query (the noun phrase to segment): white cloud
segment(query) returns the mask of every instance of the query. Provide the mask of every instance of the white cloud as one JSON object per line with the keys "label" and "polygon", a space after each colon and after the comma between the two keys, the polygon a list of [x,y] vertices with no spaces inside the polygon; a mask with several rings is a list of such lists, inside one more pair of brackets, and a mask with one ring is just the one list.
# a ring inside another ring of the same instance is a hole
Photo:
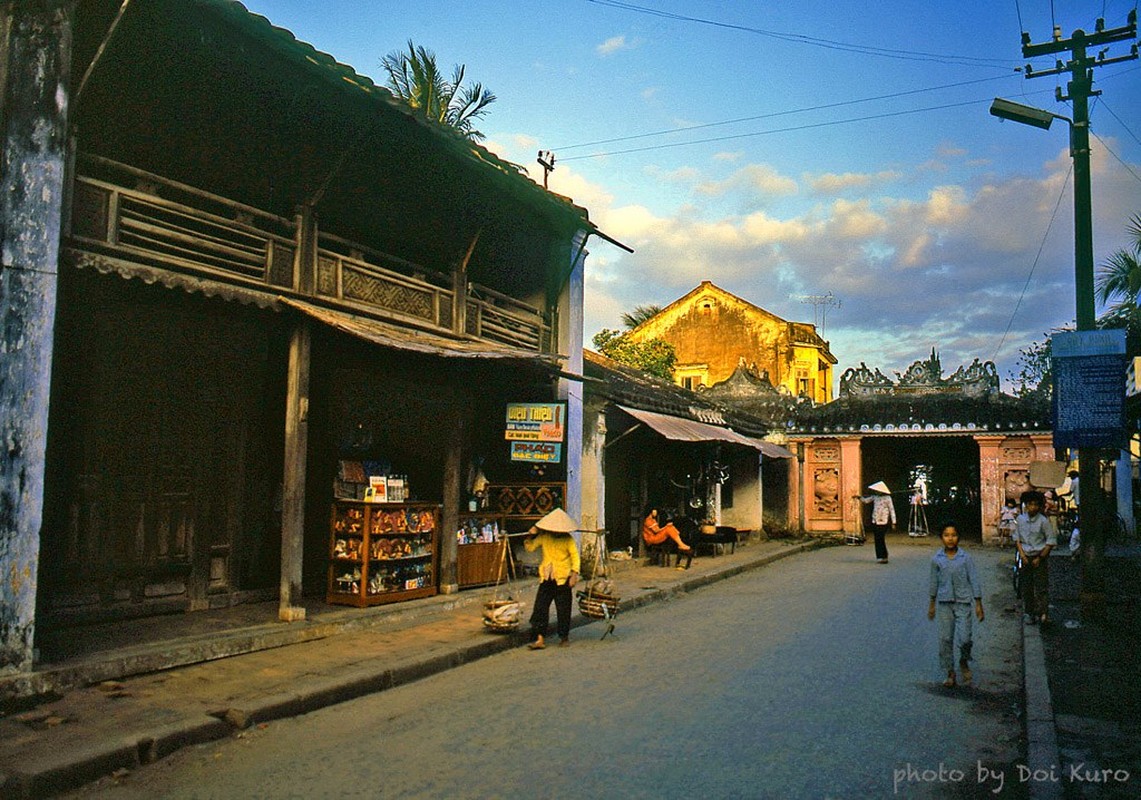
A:
{"label": "white cloud", "polygon": [[[1073,318],[1072,180],[1066,181],[1071,161],[1064,148],[1035,175],[939,182],[917,197],[887,192],[915,168],[855,175],[804,177],[799,183],[762,164],[744,164],[723,180],[705,179],[696,167],[644,170],[644,178],[663,187],[693,189],[690,199],[617,205],[611,191],[563,164],[551,175],[551,188],[589,209],[593,221],[606,233],[635,248],[634,255],[592,239],[586,277],[585,335],[588,339],[602,327],[621,327],[620,314],[645,303],[668,304],[707,279],[787,319],[812,321],[812,311],[790,295],[833,291],[843,305],[828,312],[825,334],[840,362],[837,373],[862,361],[885,370],[902,370],[936,346],[948,371],[975,358],[996,359],[1003,379],[1014,371],[1019,349]],[[1136,209],[1136,180],[1095,143],[1093,163],[1096,263],[1126,243],[1125,224]],[[793,203],[724,212],[711,202],[721,197],[778,196]],[[830,180],[833,200],[808,204],[824,180]],[[506,147],[503,157],[523,162]]]}
{"label": "white cloud", "polygon": [[634,47],[633,43],[627,43],[625,35],[618,35],[609,38],[594,48],[600,57],[606,57],[616,52]]}
{"label": "white cloud", "polygon": [[898,180],[902,177],[902,172],[886,170],[876,173],[826,173],[814,176],[805,175],[804,180],[813,192],[822,195],[832,195],[855,189],[864,189]]}
{"label": "white cloud", "polygon": [[695,191],[705,196],[721,196],[729,193],[742,192],[752,197],[770,198],[776,196],[791,195],[797,193],[798,185],[794,179],[782,175],[768,165],[756,164],[749,164],[736,171],[726,179],[705,181],[695,186]]}

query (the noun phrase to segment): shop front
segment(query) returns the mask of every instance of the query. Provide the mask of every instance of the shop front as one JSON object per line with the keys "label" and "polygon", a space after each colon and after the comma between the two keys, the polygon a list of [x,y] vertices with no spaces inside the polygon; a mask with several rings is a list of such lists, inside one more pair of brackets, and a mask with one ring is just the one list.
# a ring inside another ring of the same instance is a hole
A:
{"label": "shop front", "polygon": [[764,530],[768,487],[775,484],[783,492],[793,453],[758,436],[742,434],[739,430],[750,430],[750,419],[704,402],[700,395],[673,384],[656,380],[588,351],[586,389],[588,398],[585,427],[594,434],[584,440],[593,465],[584,467],[584,485],[594,481],[609,548],[642,551],[641,525],[647,506],[654,505],[667,517],[688,517],[697,527],[703,524],[736,530],[743,536]]}
{"label": "shop front", "polygon": [[[381,343],[374,327],[356,337],[328,329],[315,342],[314,361],[322,365],[312,375],[309,470],[304,579],[306,595],[324,591],[328,602],[361,606],[386,603],[493,583],[515,568],[514,554],[507,552],[509,534],[567,500],[565,402],[558,401],[558,361],[509,350],[443,344],[434,352],[401,348],[396,341]],[[533,439],[523,458],[510,436],[513,409],[553,409],[547,443]]]}

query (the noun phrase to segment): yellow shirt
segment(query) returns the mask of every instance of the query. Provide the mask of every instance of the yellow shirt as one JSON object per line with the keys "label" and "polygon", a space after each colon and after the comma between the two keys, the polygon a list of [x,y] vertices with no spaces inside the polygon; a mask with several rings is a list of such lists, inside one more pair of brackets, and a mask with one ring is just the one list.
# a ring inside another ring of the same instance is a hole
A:
{"label": "yellow shirt", "polygon": [[559,534],[541,531],[536,536],[524,540],[524,548],[530,552],[542,547],[542,559],[539,569],[540,580],[554,579],[557,584],[566,584],[572,571],[578,573],[580,569],[580,557],[574,538],[569,534]]}

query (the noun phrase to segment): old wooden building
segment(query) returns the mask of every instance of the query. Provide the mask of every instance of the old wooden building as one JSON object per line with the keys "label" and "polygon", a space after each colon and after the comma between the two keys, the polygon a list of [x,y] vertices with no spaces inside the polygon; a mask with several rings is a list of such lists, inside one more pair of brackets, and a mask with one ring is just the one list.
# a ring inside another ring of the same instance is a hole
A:
{"label": "old wooden building", "polygon": [[9,576],[0,605],[0,673],[30,670],[39,657],[66,657],[66,626],[80,621],[222,606],[277,597],[283,621],[303,618],[305,595],[322,595],[330,578],[330,505],[346,459],[400,474],[414,499],[434,505],[438,567],[418,577],[445,592],[456,587],[456,524],[467,501],[464,476],[477,458],[490,480],[502,485],[533,480],[531,465],[512,462],[503,438],[507,402],[565,403],[565,458],[544,474],[573,515],[580,503],[582,274],[588,236],[599,234],[584,210],[536,185],[515,166],[448,129],[424,121],[372,81],[230,0],[89,0],[0,5],[3,66],[3,278],[4,380],[0,380],[0,413],[7,450],[0,474],[0,572]]}
{"label": "old wooden building", "polygon": [[742,362],[781,391],[822,403],[832,400],[833,368],[837,360],[813,324],[787,321],[705,280],[699,286],[629,332],[633,341],[660,339],[672,345],[676,351],[675,380],[687,388],[708,387],[728,379]]}

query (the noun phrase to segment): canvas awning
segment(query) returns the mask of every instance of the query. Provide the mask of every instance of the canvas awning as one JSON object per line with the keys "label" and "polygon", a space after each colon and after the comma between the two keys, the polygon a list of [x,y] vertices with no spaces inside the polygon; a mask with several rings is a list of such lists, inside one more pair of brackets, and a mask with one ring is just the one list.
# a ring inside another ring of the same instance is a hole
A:
{"label": "canvas awning", "polygon": [[333,328],[382,347],[444,357],[506,359],[535,363],[555,371],[559,370],[560,358],[552,354],[542,354],[527,350],[471,339],[453,339],[434,333],[398,326],[374,319],[334,310],[286,297],[278,297],[277,302],[283,306],[294,309]]}
{"label": "canvas awning", "polygon": [[666,438],[676,441],[701,442],[708,441],[719,441],[742,445],[758,450],[765,456],[771,458],[794,458],[793,454],[784,448],[774,444],[740,434],[728,428],[679,417],[636,409],[619,405],[621,409]]}

